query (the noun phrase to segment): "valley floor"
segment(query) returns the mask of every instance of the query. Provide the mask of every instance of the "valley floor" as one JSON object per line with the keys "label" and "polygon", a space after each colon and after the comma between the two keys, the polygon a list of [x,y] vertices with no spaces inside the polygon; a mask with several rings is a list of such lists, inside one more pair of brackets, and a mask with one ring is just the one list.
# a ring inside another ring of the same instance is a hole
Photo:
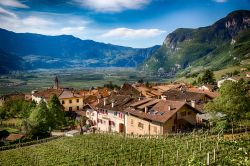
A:
{"label": "valley floor", "polygon": [[149,73],[145,73],[137,70],[134,68],[84,68],[82,69],[65,69],[55,70],[57,69],[51,70],[40,70],[25,72],[18,72],[7,75],[0,76],[0,95],[12,93],[17,92],[29,92],[29,93],[33,90],[37,89],[42,90],[40,89],[45,89],[52,86],[54,81],[55,76],[57,75],[60,81],[60,85],[64,87],[68,87],[80,89],[102,86],[111,82],[120,86],[121,85],[126,82],[135,82],[141,79],[145,81],[156,82],[165,82],[166,79],[159,78]]}

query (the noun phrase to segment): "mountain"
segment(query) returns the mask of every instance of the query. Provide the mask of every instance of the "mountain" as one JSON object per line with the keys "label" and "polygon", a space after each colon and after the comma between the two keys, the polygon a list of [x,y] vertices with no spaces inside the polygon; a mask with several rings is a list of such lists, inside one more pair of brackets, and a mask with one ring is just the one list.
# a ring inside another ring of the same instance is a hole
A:
{"label": "mountain", "polygon": [[153,71],[157,71],[162,70],[166,72],[175,71],[183,71],[188,72],[191,70],[196,70],[198,71],[204,68],[209,68],[214,70],[219,69],[235,64],[239,64],[242,60],[250,58],[250,11],[244,10],[238,10],[240,11],[235,11],[229,14],[225,17],[214,23],[213,25],[196,29],[181,28],[176,30],[168,35],[165,40],[162,46],[149,57],[140,67],[145,70]]}
{"label": "mountain", "polygon": [[[155,46],[148,48],[141,49],[139,48],[124,47],[110,44],[106,44],[97,42],[90,40],[82,40],[73,36],[68,35],[52,36],[47,36],[38,34],[26,33],[16,33],[2,29],[0,29],[0,44],[1,42],[0,49],[1,49],[11,55],[19,57],[22,63],[24,69],[51,68],[86,67],[134,67],[141,63],[151,54],[161,46]],[[0,58],[2,58],[1,54]]]}
{"label": "mountain", "polygon": [[0,74],[4,74],[9,72],[7,71],[14,70],[22,70],[22,62],[21,58],[20,58],[17,56],[7,53],[1,49],[0,50],[0,59],[1,57],[0,66]]}

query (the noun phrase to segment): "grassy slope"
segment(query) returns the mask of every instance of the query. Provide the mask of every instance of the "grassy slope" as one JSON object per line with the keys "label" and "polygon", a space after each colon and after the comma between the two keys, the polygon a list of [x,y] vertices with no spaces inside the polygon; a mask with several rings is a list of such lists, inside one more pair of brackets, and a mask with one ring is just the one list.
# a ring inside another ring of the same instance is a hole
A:
{"label": "grassy slope", "polygon": [[[161,66],[167,71],[169,71],[177,64],[181,65],[184,75],[190,72],[188,70],[202,70],[205,68],[209,68],[213,70],[219,70],[228,67],[238,65],[243,60],[250,58],[250,29],[243,31],[240,30],[240,22],[242,14],[249,15],[249,11],[237,11],[232,13],[226,17],[218,21],[214,24],[210,26],[196,29],[187,29],[183,28],[179,29],[168,35],[162,47],[154,54],[150,58],[146,60],[142,68],[148,70],[157,71]],[[224,27],[225,22],[232,19],[236,19],[239,23],[239,29],[234,31],[240,33],[232,36],[236,43],[232,44],[232,39],[231,30]]]}

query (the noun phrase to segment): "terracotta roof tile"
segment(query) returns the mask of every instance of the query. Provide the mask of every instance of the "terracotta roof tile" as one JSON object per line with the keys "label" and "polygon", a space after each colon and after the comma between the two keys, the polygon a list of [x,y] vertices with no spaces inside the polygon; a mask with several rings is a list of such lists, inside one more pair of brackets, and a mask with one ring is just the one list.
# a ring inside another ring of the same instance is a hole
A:
{"label": "terracotta roof tile", "polygon": [[163,93],[164,96],[166,96],[167,100],[173,100],[184,101],[188,100],[186,101],[195,100],[199,100],[205,96],[207,94],[194,92],[183,90],[178,90],[172,89],[170,90],[169,90]]}
{"label": "terracotta roof tile", "polygon": [[[137,101],[138,101],[138,99],[130,96],[131,95],[112,95],[107,98],[100,100],[100,101],[96,106],[97,108],[102,109],[112,110],[117,111],[121,111],[121,112],[123,111],[133,103]],[[112,100],[114,103],[114,107],[112,107]],[[104,105],[104,100],[106,100],[106,105]]]}
{"label": "terracotta roof tile", "polygon": [[47,90],[38,91],[33,94],[33,96],[38,97],[42,97],[46,99],[46,100],[50,99],[51,96],[55,94],[57,97],[64,91],[61,89],[45,89]]}
{"label": "terracotta roof tile", "polygon": [[134,97],[138,97],[141,96],[141,92],[139,92],[136,88],[129,84],[125,83],[125,85],[124,83],[122,87],[118,92],[118,94],[121,95],[129,95]]}
{"label": "terracotta roof tile", "polygon": [[71,91],[65,90],[58,96],[59,99],[74,98],[79,98],[82,96],[78,94]]}
{"label": "terracotta roof tile", "polygon": [[11,134],[5,139],[8,141],[15,141],[15,140],[23,138],[25,136],[22,134]]}
{"label": "terracotta roof tile", "polygon": [[[147,113],[146,114],[144,110],[140,110],[135,108],[131,108],[131,107],[126,109],[125,112],[127,112],[135,116],[149,120],[156,121],[162,123],[164,123],[170,118],[179,110],[183,107],[186,106],[198,113],[200,113],[201,112],[194,108],[182,101],[163,100],[160,100],[159,102],[150,109],[149,109]],[[171,110],[169,110],[169,105],[171,108]]]}

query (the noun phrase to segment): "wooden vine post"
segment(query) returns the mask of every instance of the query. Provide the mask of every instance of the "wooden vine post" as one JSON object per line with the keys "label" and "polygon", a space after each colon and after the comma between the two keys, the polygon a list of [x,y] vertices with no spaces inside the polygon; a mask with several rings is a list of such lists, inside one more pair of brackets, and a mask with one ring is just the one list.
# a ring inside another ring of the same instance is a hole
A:
{"label": "wooden vine post", "polygon": [[210,165],[210,155],[208,151],[207,156],[207,165]]}
{"label": "wooden vine post", "polygon": [[164,150],[162,150],[162,165],[164,165]]}

